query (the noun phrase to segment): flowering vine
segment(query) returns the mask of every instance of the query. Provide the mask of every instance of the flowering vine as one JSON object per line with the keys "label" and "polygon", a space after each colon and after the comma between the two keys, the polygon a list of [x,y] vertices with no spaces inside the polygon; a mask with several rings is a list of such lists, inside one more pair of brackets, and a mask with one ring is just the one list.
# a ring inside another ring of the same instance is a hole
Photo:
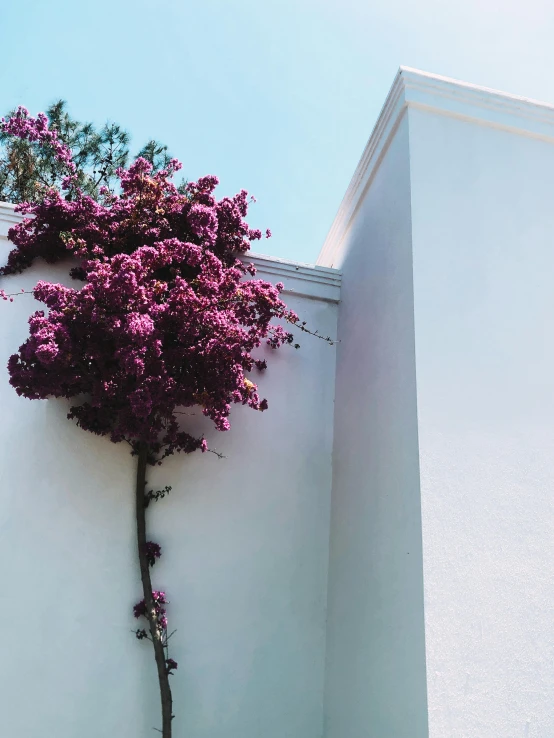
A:
{"label": "flowering vine", "polygon": [[[65,261],[77,285],[72,288],[39,280],[31,294],[46,307],[29,318],[29,336],[8,362],[10,382],[19,395],[32,400],[61,396],[72,401],[68,415],[83,429],[129,445],[137,461],[135,491],[137,546],[143,597],[133,608],[134,617],[146,620],[147,628],[137,628],[135,637],[152,641],[160,690],[163,738],[171,738],[173,709],[169,677],[178,667],[168,653],[167,593],[153,589],[150,570],[163,553],[159,544],[148,539],[145,513],[150,503],[164,497],[171,490],[147,491],[147,469],[173,454],[208,450],[207,442],[180,429],[179,408],[199,407],[219,431],[228,431],[231,406],[237,402],[260,412],[268,408],[267,400],[260,397],[252,372],[265,370],[267,364],[252,353],[265,342],[274,349],[294,340],[282,324],[287,322],[307,330],[279,296],[284,286],[255,279],[255,265],[245,263],[244,255],[263,234],[245,223],[249,202],[246,191],[217,200],[214,194],[218,181],[215,176],[206,176],[178,191],[170,179],[181,165],[172,159],[164,170],[153,172],[151,163],[139,157],[128,170],[118,169],[119,191],[102,188],[96,199],[79,190],[69,148],[60,142],[43,114],[33,117],[22,107],[12,117],[1,122],[0,131],[51,147],[69,172],[60,190],[51,189],[39,203],[21,203],[15,209],[28,217],[10,229],[8,238],[14,246],[0,274],[18,274],[40,257],[49,263]],[[4,300],[14,297],[0,291]]]}

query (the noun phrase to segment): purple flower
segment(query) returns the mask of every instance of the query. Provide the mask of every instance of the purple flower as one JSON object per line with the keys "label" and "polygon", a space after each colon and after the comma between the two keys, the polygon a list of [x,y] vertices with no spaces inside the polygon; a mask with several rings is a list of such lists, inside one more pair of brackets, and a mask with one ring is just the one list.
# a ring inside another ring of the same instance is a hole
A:
{"label": "purple flower", "polygon": [[194,234],[210,245],[214,245],[217,235],[217,215],[214,209],[202,204],[194,204],[191,208],[188,214],[188,222]]}
{"label": "purple flower", "polygon": [[135,618],[138,618],[146,615],[146,606],[144,600],[139,601],[141,602],[135,604],[133,607],[133,613]]}
{"label": "purple flower", "polygon": [[[63,186],[72,189],[71,199],[52,189],[40,203],[17,206],[27,217],[8,231],[13,247],[2,274],[14,274],[28,267],[39,257],[51,264],[67,258],[68,251],[81,262],[70,271],[79,282],[76,289],[40,281],[34,289],[34,297],[45,304],[49,313],[37,312],[29,320],[29,337],[9,361],[10,383],[20,395],[33,399],[60,397],[73,399],[69,415],[85,430],[108,437],[114,442],[147,443],[154,464],[177,452],[207,451],[207,442],[184,431],[180,424],[182,409],[199,407],[221,432],[229,429],[231,406],[237,402],[262,411],[268,406],[245,381],[253,366],[263,369],[267,364],[251,355],[265,341],[274,349],[293,340],[282,324],[298,320],[279,297],[284,286],[255,279],[255,265],[245,265],[238,259],[262,233],[245,222],[250,200],[246,190],[218,201],[213,195],[219,180],[211,174],[187,185],[183,195],[168,178],[180,165],[171,161],[163,171],[154,172],[151,163],[140,157],[126,170],[118,170],[121,195],[103,194],[99,201],[80,192],[74,180],[71,153],[59,140],[43,114],[33,119],[23,107],[0,124],[2,132],[53,148],[67,175]],[[150,561],[158,557],[150,550]]]}
{"label": "purple flower", "polygon": [[127,329],[131,335],[143,338],[149,336],[154,330],[154,322],[150,316],[146,314],[132,313],[127,317]]}
{"label": "purple flower", "polygon": [[161,556],[161,549],[160,545],[152,541],[148,541],[145,545],[145,552],[147,560],[150,566],[154,566],[156,559],[159,559]]}
{"label": "purple flower", "polygon": [[[155,617],[159,630],[167,630],[168,620],[167,621],[166,609],[162,606],[168,603],[165,592],[159,591],[152,591],[153,609],[153,616]],[[133,612],[135,618],[144,617],[150,619],[144,599],[134,605]]]}

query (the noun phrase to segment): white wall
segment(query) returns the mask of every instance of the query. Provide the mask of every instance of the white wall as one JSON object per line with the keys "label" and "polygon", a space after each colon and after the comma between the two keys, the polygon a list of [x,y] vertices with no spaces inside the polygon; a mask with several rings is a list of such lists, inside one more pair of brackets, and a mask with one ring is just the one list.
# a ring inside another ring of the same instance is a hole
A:
{"label": "white wall", "polygon": [[410,111],[415,300],[419,425],[423,520],[426,624],[430,731],[432,738],[519,736],[541,738],[554,735],[554,116],[552,112],[550,141],[416,109]]}
{"label": "white wall", "polygon": [[[426,734],[422,713],[409,710],[424,703],[421,651],[425,637],[429,738],[546,738],[554,735],[554,306],[554,107],[408,70],[400,70],[323,249],[319,264],[343,267],[344,279],[339,324],[331,544],[327,694],[327,738],[405,738]],[[422,583],[416,534],[421,523],[423,543],[424,625],[417,592]],[[407,664],[402,664],[400,644],[409,632],[413,636],[404,648]]]}
{"label": "white wall", "polygon": [[[172,496],[153,507],[149,529],[166,554],[153,571],[155,584],[168,591],[170,626],[176,629],[172,655],[180,664],[173,681],[176,738],[321,738],[322,718],[335,349],[316,339],[300,337],[301,349],[271,352],[269,369],[259,383],[271,407],[263,414],[238,408],[232,413],[232,430],[224,435],[207,429],[208,442],[226,455],[223,461],[210,454],[173,459],[150,473],[153,486],[173,485]],[[0,654],[1,734],[22,738],[96,738],[113,734],[125,738],[148,738],[159,725],[157,686],[150,644],[134,640],[132,606],[141,596],[134,541],[133,462],[126,449],[82,431],[65,419],[66,403],[57,401],[32,402],[16,397],[3,368],[0,389],[2,416],[0,452],[0,557],[3,563],[2,608],[5,624]],[[336,272],[260,258],[261,276],[284,281],[294,292],[286,294],[289,304],[322,333],[335,335],[339,277]],[[2,367],[27,334],[26,318],[37,306],[28,295],[0,305],[0,360]],[[7,292],[30,287],[40,278],[59,279],[65,270],[38,265],[22,275],[2,280]],[[12,214],[4,206],[0,218],[4,234]],[[5,239],[0,245],[4,256],[9,246]]]}
{"label": "white wall", "polygon": [[343,281],[340,310],[333,466],[325,738],[425,738],[427,729],[419,475],[418,460],[412,282],[410,182],[407,121],[404,117],[346,237],[342,258]]}

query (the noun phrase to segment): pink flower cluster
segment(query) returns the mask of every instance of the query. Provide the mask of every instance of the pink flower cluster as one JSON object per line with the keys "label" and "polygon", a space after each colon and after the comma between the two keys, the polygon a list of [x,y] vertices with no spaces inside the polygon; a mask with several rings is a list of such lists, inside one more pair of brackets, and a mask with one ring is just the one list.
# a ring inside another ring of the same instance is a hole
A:
{"label": "pink flower cluster", "polygon": [[[164,605],[169,604],[164,591],[152,591],[152,597],[154,608],[154,612],[159,629],[163,631],[167,630],[168,621]],[[147,617],[147,610],[144,598],[143,600],[134,605],[133,610],[134,617],[138,619],[140,617]]]}
{"label": "pink flower cluster", "polygon": [[[278,323],[298,321],[279,296],[283,286],[244,277],[255,274],[255,268],[238,259],[262,233],[251,229],[245,221],[249,200],[246,191],[217,201],[213,194],[218,181],[213,175],[188,184],[186,194],[180,194],[169,179],[180,166],[175,160],[164,170],[153,175],[151,164],[140,158],[127,171],[120,171],[121,194],[103,193],[101,203],[77,191],[73,201],[52,190],[40,204],[18,206],[19,210],[31,216],[11,229],[8,236],[15,246],[2,273],[20,272],[40,257],[51,263],[66,259],[74,277],[83,280],[83,286],[75,289],[40,281],[34,289],[34,297],[49,309],[36,312],[29,320],[30,336],[9,361],[10,382],[19,394],[28,398],[66,397],[74,401],[69,414],[83,429],[137,446],[144,442],[159,459],[179,451],[207,450],[206,442],[179,429],[178,408],[199,406],[221,432],[228,429],[232,403],[240,403],[259,411],[267,408],[267,401],[259,398],[256,384],[248,376],[255,366],[262,370],[267,364],[251,355],[264,341],[274,348],[292,342],[292,335]],[[57,145],[42,116],[32,119],[19,110],[15,117],[1,124],[12,133]]]}
{"label": "pink flower cluster", "polygon": [[161,556],[161,549],[160,545],[156,543],[151,541],[147,541],[145,545],[145,552],[148,563],[150,566],[154,566],[157,558],[158,560]]}
{"label": "pink flower cluster", "polygon": [[36,119],[30,116],[26,108],[19,106],[14,114],[7,119],[1,117],[0,124],[0,130],[4,133],[13,135],[32,142],[37,142],[42,145],[51,147],[59,162],[63,164],[70,173],[69,178],[75,173],[76,167],[72,159],[72,154],[70,149],[58,139],[57,131],[49,128],[47,116],[43,113],[39,113]]}
{"label": "pink flower cluster", "polygon": [[171,658],[166,658],[166,663],[167,673],[171,675],[175,669],[176,670],[178,668],[178,664],[175,660]]}

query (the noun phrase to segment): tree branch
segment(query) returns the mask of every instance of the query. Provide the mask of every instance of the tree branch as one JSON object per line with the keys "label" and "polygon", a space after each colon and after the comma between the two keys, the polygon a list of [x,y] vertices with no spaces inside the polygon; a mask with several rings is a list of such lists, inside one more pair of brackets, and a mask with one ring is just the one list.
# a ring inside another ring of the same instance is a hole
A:
{"label": "tree branch", "polygon": [[149,451],[145,443],[140,443],[137,463],[136,486],[136,517],[138,554],[145,606],[158,674],[160,692],[162,716],[162,731],[163,738],[171,738],[172,732],[172,696],[164,651],[163,636],[159,626],[154,601],[152,595],[152,585],[149,565],[146,554],[146,499],[145,495],[146,477],[146,469]]}

